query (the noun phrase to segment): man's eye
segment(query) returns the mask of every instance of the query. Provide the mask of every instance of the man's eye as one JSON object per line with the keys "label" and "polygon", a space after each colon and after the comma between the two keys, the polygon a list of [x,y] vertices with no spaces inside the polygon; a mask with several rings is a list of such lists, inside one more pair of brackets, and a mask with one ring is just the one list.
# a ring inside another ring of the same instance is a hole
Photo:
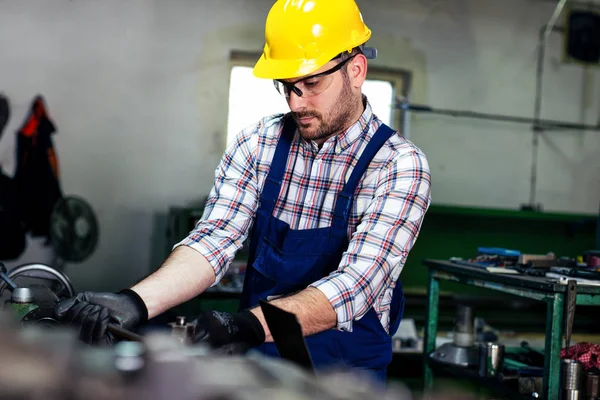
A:
{"label": "man's eye", "polygon": [[311,88],[312,88],[318,85],[320,81],[319,79],[312,79],[303,82],[306,87]]}

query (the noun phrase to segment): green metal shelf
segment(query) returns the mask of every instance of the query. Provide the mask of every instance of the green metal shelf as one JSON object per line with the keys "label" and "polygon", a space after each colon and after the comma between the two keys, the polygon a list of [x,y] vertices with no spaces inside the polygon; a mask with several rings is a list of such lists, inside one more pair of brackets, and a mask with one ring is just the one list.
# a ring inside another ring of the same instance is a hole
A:
{"label": "green metal shelf", "polygon": [[490,218],[499,218],[559,222],[576,222],[587,221],[594,222],[598,219],[598,215],[593,214],[571,213],[563,213],[521,210],[499,209],[476,207],[469,207],[438,204],[430,206],[428,213],[456,215]]}
{"label": "green metal shelf", "polygon": [[[560,386],[560,355],[564,322],[564,309],[567,286],[559,283],[555,280],[544,277],[534,277],[518,275],[506,275],[489,273],[485,269],[461,265],[443,260],[424,260],[423,264],[429,267],[427,319],[425,326],[424,357],[429,358],[429,354],[435,350],[435,341],[437,333],[440,286],[441,281],[455,282],[462,285],[473,286],[485,289],[507,293],[517,296],[545,302],[547,307],[545,330],[546,334],[544,351],[545,357],[543,388],[543,398],[550,400],[558,399]],[[600,286],[594,286],[578,285],[577,294],[577,305],[600,306]],[[431,388],[433,381],[433,372],[428,362],[425,361],[424,379],[426,388]]]}
{"label": "green metal shelf", "polygon": [[[499,376],[495,377],[481,377],[476,370],[446,365],[428,357],[427,356],[426,361],[431,369],[436,372],[442,372],[457,378],[463,378],[482,387],[487,389],[497,395],[510,400],[530,400],[532,397],[519,394],[517,388],[512,387]],[[510,382],[514,385],[515,382]]]}

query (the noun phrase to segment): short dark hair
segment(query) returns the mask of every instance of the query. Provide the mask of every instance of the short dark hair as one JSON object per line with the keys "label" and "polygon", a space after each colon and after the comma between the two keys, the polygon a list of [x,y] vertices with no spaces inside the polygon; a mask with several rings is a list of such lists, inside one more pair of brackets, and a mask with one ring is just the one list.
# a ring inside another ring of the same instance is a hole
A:
{"label": "short dark hair", "polygon": [[[340,59],[340,63],[355,55],[359,54],[363,54],[361,48],[359,47],[355,47],[349,52],[345,51],[341,53],[333,59]],[[341,72],[346,78],[348,75],[347,69],[347,65],[346,64],[342,69],[341,67]]]}

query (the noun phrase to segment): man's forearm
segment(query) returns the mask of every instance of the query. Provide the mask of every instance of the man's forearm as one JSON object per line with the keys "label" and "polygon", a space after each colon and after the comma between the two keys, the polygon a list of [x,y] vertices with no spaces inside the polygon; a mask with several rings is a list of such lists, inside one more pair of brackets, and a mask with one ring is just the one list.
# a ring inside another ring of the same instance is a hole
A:
{"label": "man's forearm", "polygon": [[193,298],[204,291],[214,283],[215,279],[214,270],[205,257],[195,250],[186,246],[180,246],[173,251],[158,270],[131,288],[142,298],[148,309],[148,317],[152,318],[175,306]]}
{"label": "man's forearm", "polygon": [[[274,305],[284,310],[295,314],[302,328],[304,337],[310,335],[333,328],[336,324],[337,320],[337,315],[327,298],[320,290],[310,287],[294,295],[274,300],[270,302]],[[260,307],[257,307],[251,310],[257,317],[260,321],[265,331],[266,342],[271,342],[273,339],[266,323]]]}

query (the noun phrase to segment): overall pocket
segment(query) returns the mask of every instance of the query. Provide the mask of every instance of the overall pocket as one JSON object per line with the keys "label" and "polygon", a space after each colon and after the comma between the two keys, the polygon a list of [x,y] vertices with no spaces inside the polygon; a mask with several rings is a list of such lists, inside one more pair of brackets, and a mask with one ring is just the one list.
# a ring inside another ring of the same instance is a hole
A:
{"label": "overall pocket", "polygon": [[267,290],[274,290],[268,295],[273,295],[286,294],[304,289],[310,284],[318,280],[323,277],[328,257],[322,254],[310,253],[306,251],[284,252],[277,248],[272,242],[264,237],[260,244],[260,248],[253,264],[253,268],[257,271],[260,278],[255,280],[265,282],[257,282],[256,289],[262,293]]}

